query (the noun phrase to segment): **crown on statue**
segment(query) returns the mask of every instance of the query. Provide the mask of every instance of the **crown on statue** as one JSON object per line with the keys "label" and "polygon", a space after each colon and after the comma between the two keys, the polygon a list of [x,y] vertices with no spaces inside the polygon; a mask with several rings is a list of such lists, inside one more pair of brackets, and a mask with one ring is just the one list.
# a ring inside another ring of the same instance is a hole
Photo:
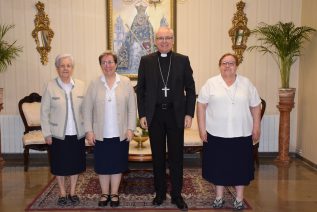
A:
{"label": "crown on statue", "polygon": [[140,4],[135,6],[137,10],[137,12],[138,14],[145,13],[145,11],[147,7],[147,5]]}

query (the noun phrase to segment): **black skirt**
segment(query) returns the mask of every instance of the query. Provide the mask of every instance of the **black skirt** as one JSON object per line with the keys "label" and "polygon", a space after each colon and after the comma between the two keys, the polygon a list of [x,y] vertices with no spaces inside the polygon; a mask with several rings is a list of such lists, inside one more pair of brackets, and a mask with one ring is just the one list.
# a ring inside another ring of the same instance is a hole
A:
{"label": "black skirt", "polygon": [[128,160],[129,144],[126,140],[122,141],[120,141],[119,137],[115,137],[117,138],[105,138],[101,141],[96,140],[96,143],[94,149],[94,158],[95,164],[94,168],[96,173],[99,174],[106,175],[122,173],[128,170]]}
{"label": "black skirt", "polygon": [[208,143],[204,142],[203,147],[202,175],[207,181],[211,182],[216,185],[229,186],[244,185],[248,185],[250,181],[254,179],[254,168],[253,157],[252,150],[253,152],[252,136],[245,137],[225,138],[213,136],[209,134],[207,136]]}
{"label": "black skirt", "polygon": [[84,172],[86,169],[86,165],[85,142],[84,138],[78,140],[76,135],[74,136],[65,136],[65,140],[61,140],[53,137],[52,140],[52,145],[50,145],[50,158],[51,174],[59,176],[64,176],[75,175]]}

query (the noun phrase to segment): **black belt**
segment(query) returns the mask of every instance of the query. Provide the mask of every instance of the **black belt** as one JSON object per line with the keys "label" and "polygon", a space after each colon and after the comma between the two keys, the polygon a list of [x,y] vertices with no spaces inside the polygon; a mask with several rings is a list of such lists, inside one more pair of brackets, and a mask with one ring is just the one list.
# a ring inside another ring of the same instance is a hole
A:
{"label": "black belt", "polygon": [[159,104],[156,104],[156,108],[163,109],[161,110],[166,110],[172,108],[173,106],[173,104],[171,103],[163,103]]}

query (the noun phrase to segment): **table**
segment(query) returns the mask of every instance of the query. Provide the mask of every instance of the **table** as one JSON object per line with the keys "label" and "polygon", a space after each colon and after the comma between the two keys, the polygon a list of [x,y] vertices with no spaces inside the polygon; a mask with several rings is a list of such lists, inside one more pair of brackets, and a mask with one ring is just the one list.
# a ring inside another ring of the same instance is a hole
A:
{"label": "table", "polygon": [[128,156],[129,161],[136,162],[145,162],[152,161],[152,156],[149,139],[143,143],[143,146],[146,148],[137,148],[138,143],[132,140],[129,145],[129,158]]}
{"label": "table", "polygon": [[[152,161],[152,156],[149,139],[143,143],[144,148],[136,148],[138,144],[138,143],[132,140],[129,145],[129,158],[128,156],[129,161],[143,162]],[[201,152],[203,144],[199,136],[199,134],[198,130],[192,129],[185,129],[184,134],[184,153],[194,153]],[[166,150],[167,152],[167,148],[166,146]]]}

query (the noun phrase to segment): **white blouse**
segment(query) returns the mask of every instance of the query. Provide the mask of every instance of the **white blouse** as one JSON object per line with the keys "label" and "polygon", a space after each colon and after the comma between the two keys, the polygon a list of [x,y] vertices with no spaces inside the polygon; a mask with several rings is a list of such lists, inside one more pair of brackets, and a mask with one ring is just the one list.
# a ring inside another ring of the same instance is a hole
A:
{"label": "white blouse", "polygon": [[58,77],[57,79],[62,88],[65,92],[67,97],[67,121],[65,135],[77,135],[76,127],[75,125],[74,116],[72,108],[72,104],[70,95],[72,88],[73,90],[74,82],[72,78],[70,81],[71,82],[67,84],[65,83]]}
{"label": "white blouse", "polygon": [[111,89],[108,85],[104,76],[101,77],[101,81],[104,83],[106,91],[105,98],[105,109],[103,137],[104,138],[109,138],[118,137],[120,136],[117,117],[117,112],[116,99],[115,90],[118,85],[120,81],[120,77],[116,74],[116,79]]}
{"label": "white blouse", "polygon": [[253,124],[253,120],[250,108],[258,106],[261,102],[261,100],[256,89],[252,83],[245,77],[237,75],[235,82],[230,86],[227,85],[220,74],[218,75],[207,80],[207,81],[203,86],[200,91],[197,101],[203,104],[207,104],[206,113],[206,129],[208,133],[214,136],[229,138],[234,137],[249,136],[252,134]]}

